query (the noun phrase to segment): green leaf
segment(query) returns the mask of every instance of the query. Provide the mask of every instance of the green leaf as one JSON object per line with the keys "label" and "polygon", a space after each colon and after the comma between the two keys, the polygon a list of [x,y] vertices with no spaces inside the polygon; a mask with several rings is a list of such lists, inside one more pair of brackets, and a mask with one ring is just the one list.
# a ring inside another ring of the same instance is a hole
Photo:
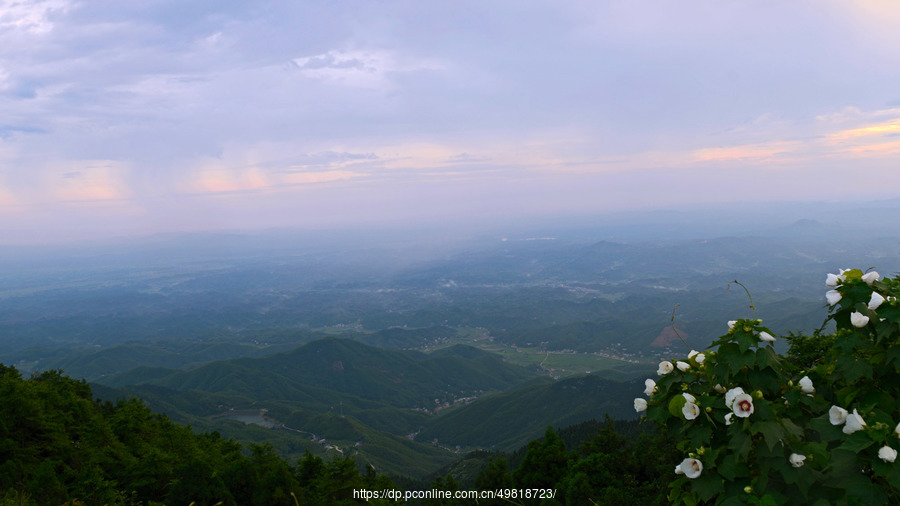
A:
{"label": "green leaf", "polygon": [[900,346],[893,346],[889,348],[886,354],[886,362],[892,365],[897,368],[900,368]]}
{"label": "green leaf", "polygon": [[804,433],[804,429],[795,424],[792,420],[788,419],[782,419],[782,424],[785,429],[792,435],[796,437],[802,437]]}
{"label": "green leaf", "polygon": [[860,466],[857,460],[856,452],[838,448],[831,452],[830,459],[830,474],[834,477],[839,477],[845,475],[855,475],[859,474]]}
{"label": "green leaf", "polygon": [[872,464],[872,468],[876,475],[884,477],[889,484],[898,491],[900,491],[900,467],[895,463],[888,463],[879,459],[877,460],[873,460]]}
{"label": "green leaf", "polygon": [[812,442],[806,444],[806,451],[809,457],[808,465],[821,469],[827,466],[830,460],[831,453],[828,449],[828,446],[826,442]]}
{"label": "green leaf", "polygon": [[675,395],[669,402],[668,406],[668,410],[673,416],[684,419],[684,415],[682,409],[685,405],[687,401],[683,395]]}
{"label": "green leaf", "polygon": [[749,475],[746,463],[742,459],[738,459],[737,453],[728,453],[717,466],[716,469],[724,478],[730,481],[734,481],[738,477],[744,477]]}
{"label": "green leaf", "polygon": [[784,428],[776,420],[769,420],[771,421],[756,422],[751,427],[751,432],[755,434],[762,433],[764,437],[764,440],[770,451],[784,439],[786,435]]}
{"label": "green leaf", "polygon": [[865,430],[860,430],[848,436],[843,444],[838,448],[857,453],[875,443],[866,432]]}
{"label": "green leaf", "polygon": [[770,368],[777,371],[781,369],[781,364],[772,348],[767,346],[768,347],[763,347],[756,350],[756,364],[761,368]]}
{"label": "green leaf", "polygon": [[692,480],[692,490],[698,494],[704,502],[708,502],[715,496],[724,491],[724,485],[722,480],[716,473],[705,470],[698,478]]}
{"label": "green leaf", "polygon": [[684,436],[690,440],[692,448],[697,448],[709,444],[712,433],[712,428],[706,425],[697,423],[698,424],[693,424],[684,432]]}
{"label": "green leaf", "polygon": [[738,498],[738,496],[731,495],[721,502],[718,506],[741,506],[745,504],[745,502]]}
{"label": "green leaf", "polygon": [[738,345],[739,349],[741,353],[747,352],[752,346],[757,345],[760,341],[759,337],[755,334],[751,332],[740,332],[735,334],[735,341]]}
{"label": "green leaf", "polygon": [[871,505],[880,504],[887,504],[887,497],[881,487],[871,482],[869,478],[859,473],[847,476],[836,483],[839,487],[845,489],[848,496],[859,499],[864,504]]}
{"label": "green leaf", "polygon": [[732,449],[740,459],[745,460],[749,453],[752,446],[752,440],[748,434],[740,430],[736,430],[730,433],[731,437],[728,444],[728,448]]}
{"label": "green leaf", "polygon": [[872,379],[873,372],[871,364],[853,355],[847,354],[842,354],[837,358],[836,373],[842,375],[846,382],[850,383],[862,377]]}

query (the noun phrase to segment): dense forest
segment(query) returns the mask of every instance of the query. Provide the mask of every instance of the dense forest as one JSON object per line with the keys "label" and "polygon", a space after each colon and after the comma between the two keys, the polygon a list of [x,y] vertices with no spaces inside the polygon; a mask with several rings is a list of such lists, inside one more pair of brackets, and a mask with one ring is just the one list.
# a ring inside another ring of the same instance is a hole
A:
{"label": "dense forest", "polygon": [[[589,497],[604,503],[657,504],[662,496],[674,454],[672,442],[634,422],[605,423],[587,422],[557,432],[548,426],[544,437],[509,455],[479,452],[462,461],[479,461],[470,475],[461,474],[458,469],[428,481],[379,474],[371,466],[362,469],[351,457],[322,458],[308,453],[293,463],[280,458],[269,444],[251,444],[246,447],[215,432],[199,434],[150,410],[136,398],[111,403],[93,399],[89,385],[50,370],[26,379],[13,367],[0,366],[0,392],[4,401],[0,423],[0,504],[238,504],[242,505],[343,504],[367,503],[353,494],[353,490],[431,490],[458,490],[463,487],[485,490],[540,487],[557,490],[556,504],[584,504]],[[368,504],[390,503],[394,501],[369,500]],[[499,499],[484,504],[509,504]],[[453,500],[438,504],[458,504]]]}

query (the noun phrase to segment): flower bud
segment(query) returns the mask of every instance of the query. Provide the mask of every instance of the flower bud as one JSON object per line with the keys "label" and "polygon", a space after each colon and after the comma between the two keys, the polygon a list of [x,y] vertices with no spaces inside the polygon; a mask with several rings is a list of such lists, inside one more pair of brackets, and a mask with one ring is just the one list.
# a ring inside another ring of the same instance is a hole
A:
{"label": "flower bud", "polygon": [[705,410],[707,413],[711,413],[712,412],[712,408],[708,406],[705,409]]}
{"label": "flower bud", "polygon": [[744,487],[744,492],[748,494],[751,494],[753,490],[752,491],[752,487],[748,485],[749,486]]}
{"label": "flower bud", "polygon": [[762,390],[758,390],[754,392],[753,395],[756,399],[763,399],[763,393],[760,391]]}

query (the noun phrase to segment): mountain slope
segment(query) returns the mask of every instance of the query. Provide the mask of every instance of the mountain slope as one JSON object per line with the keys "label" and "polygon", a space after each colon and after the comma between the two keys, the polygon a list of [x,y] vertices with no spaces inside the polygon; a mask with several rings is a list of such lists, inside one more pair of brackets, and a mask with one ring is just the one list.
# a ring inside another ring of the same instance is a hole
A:
{"label": "mountain slope", "polygon": [[632,397],[634,392],[642,390],[642,384],[634,381],[625,383],[608,380],[592,375],[588,375],[556,381],[541,379],[510,391],[484,397],[468,405],[455,409],[430,420],[416,439],[427,441],[436,438],[443,444],[483,447],[504,451],[510,451],[541,435],[549,424],[558,427],[570,425],[591,419],[601,419],[608,414],[613,418],[624,419],[634,418],[635,414],[629,403],[622,400]]}

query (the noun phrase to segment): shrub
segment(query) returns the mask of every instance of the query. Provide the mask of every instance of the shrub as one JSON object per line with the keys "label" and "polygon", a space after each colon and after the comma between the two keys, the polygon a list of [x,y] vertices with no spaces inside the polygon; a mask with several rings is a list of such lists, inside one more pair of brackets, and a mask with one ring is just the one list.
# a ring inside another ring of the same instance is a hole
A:
{"label": "shrub", "polygon": [[[657,380],[647,379],[644,398],[635,399],[635,407],[676,435],[684,460],[672,463],[674,471],[668,498],[673,504],[873,504],[900,503],[900,462],[895,462],[900,444],[900,308],[896,295],[899,279],[880,280],[878,273],[854,269],[827,275],[829,316],[835,327],[834,335],[788,339],[799,347],[785,357],[775,354],[773,333],[756,318],[728,322],[728,331],[701,354],[693,350],[687,358],[660,363]],[[822,350],[818,357],[809,351]]]}

